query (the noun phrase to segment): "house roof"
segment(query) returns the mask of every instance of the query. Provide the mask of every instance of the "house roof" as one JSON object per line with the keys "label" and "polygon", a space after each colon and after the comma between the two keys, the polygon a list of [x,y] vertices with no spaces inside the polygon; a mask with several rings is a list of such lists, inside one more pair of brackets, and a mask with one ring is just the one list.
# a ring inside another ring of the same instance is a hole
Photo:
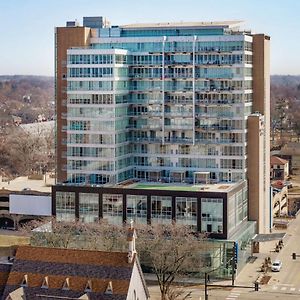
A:
{"label": "house roof", "polygon": [[6,285],[7,281],[11,268],[11,264],[4,263],[3,265],[1,262],[0,267],[0,296],[2,295]]}
{"label": "house roof", "polygon": [[81,250],[37,247],[25,246],[18,247],[14,262],[7,280],[6,286],[3,294],[4,298],[12,292],[22,287],[24,289],[18,291],[25,293],[26,299],[42,299],[42,295],[50,299],[59,299],[59,297],[69,297],[71,299],[77,299],[84,296],[88,291],[89,299],[121,300],[126,299],[131,278],[134,263],[128,263],[127,252],[112,252]]}
{"label": "house roof", "polygon": [[288,161],[279,157],[275,156],[271,156],[270,160],[270,164],[273,165],[284,165],[288,163]]}

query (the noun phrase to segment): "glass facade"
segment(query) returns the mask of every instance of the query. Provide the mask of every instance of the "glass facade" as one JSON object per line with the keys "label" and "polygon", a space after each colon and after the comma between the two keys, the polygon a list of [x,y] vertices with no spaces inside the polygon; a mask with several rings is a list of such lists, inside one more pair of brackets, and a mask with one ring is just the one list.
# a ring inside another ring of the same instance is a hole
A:
{"label": "glass facade", "polygon": [[136,221],[134,222],[146,224],[147,222],[147,196],[139,195],[127,195],[126,197],[126,201],[127,209],[126,213],[127,223],[131,220]]}
{"label": "glass facade", "polygon": [[172,221],[172,197],[168,196],[151,196],[151,222],[153,223],[166,224],[170,224]]}
{"label": "glass facade", "polygon": [[79,193],[79,220],[83,222],[88,223],[97,222],[99,219],[99,194],[91,193]]}
{"label": "glass facade", "polygon": [[123,222],[123,195],[121,194],[103,194],[103,219],[108,221],[109,223],[114,224],[122,224]]}
{"label": "glass facade", "polygon": [[216,233],[223,233],[223,199],[219,198],[201,198],[201,232]]}
{"label": "glass facade", "polygon": [[[58,191],[54,192],[56,200],[56,213],[58,220],[66,220],[70,221],[79,220],[86,223],[93,222],[98,222],[100,218],[112,224],[122,224],[131,220],[137,223],[146,224],[171,224],[175,222],[178,224],[189,226],[192,230],[216,234],[221,238],[225,236],[232,237],[242,225],[246,227],[248,211],[248,189],[246,181],[228,186],[229,187],[235,186],[237,191],[232,194],[222,191],[222,195],[217,192],[200,191],[186,192],[191,194],[186,196],[180,191],[180,196],[177,191],[168,191],[167,195],[158,195],[161,191],[153,189],[149,190],[141,189],[139,193],[133,192],[131,190],[122,189],[122,195],[116,187],[113,194],[111,190],[107,192],[105,187],[89,187],[87,191]],[[223,210],[227,205],[227,211]],[[68,185],[63,188],[68,189]]]}
{"label": "glass facade", "polygon": [[69,49],[67,63],[67,153],[66,151],[68,181],[75,183],[98,184],[113,184],[133,178],[145,181],[157,181],[193,183],[195,172],[210,171],[210,182],[236,182],[244,178],[247,171],[246,156],[247,117],[252,113],[252,37],[245,34],[232,33],[223,26],[216,28],[202,27],[194,28],[167,28],[146,29],[137,27],[129,30],[118,28],[100,28],[89,48]]}
{"label": "glass facade", "polygon": [[197,228],[197,198],[185,197],[176,197],[176,223],[190,226],[195,229]]}
{"label": "glass facade", "polygon": [[247,220],[248,212],[248,191],[247,187],[246,187],[241,190],[232,196],[228,199],[228,223],[229,233],[233,232],[243,221]]}
{"label": "glass facade", "polygon": [[73,192],[56,192],[56,215],[58,220],[61,221],[75,221],[75,193]]}

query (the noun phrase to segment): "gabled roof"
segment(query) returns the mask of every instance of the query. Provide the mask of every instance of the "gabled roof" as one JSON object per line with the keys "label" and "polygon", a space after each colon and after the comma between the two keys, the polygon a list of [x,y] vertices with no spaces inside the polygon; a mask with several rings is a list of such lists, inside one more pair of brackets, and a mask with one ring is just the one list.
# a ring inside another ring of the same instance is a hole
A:
{"label": "gabled roof", "polygon": [[275,156],[271,156],[270,160],[270,164],[273,165],[284,165],[288,163],[288,161],[279,157]]}
{"label": "gabled roof", "polygon": [[[52,299],[59,299],[59,297],[70,297],[77,300],[88,292],[89,299],[109,299],[122,300],[126,300],[133,269],[134,263],[128,263],[127,252],[112,252],[49,248],[25,246],[20,246],[17,250],[16,257],[10,272],[4,292],[4,299],[12,292],[22,287],[26,298],[29,299],[42,299],[40,295],[46,295]],[[107,293],[108,286],[112,288],[112,293]],[[23,284],[25,277],[27,280],[27,285]]]}

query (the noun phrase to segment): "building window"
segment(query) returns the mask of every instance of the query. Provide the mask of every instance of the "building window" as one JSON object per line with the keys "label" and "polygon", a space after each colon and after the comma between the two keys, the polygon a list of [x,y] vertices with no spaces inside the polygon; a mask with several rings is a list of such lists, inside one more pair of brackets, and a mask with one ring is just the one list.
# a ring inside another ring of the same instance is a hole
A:
{"label": "building window", "polygon": [[75,219],[75,192],[63,192],[57,191],[56,194],[56,212],[57,220],[60,221],[74,221]]}
{"label": "building window", "polygon": [[171,223],[172,219],[172,197],[170,196],[151,196],[151,222],[156,223],[162,223],[167,224]]}
{"label": "building window", "polygon": [[147,223],[147,196],[139,195],[127,195],[127,218],[126,216],[128,223],[131,219],[138,223]]}
{"label": "building window", "polygon": [[99,218],[98,219],[99,213],[99,194],[91,193],[79,193],[79,217],[82,222],[90,223],[93,222],[97,222]]}
{"label": "building window", "polygon": [[185,197],[176,197],[176,223],[190,226],[196,229],[197,225],[197,198]]}
{"label": "building window", "polygon": [[116,224],[122,224],[123,222],[123,195],[121,194],[103,194],[103,219],[107,219],[109,223]]}
{"label": "building window", "polygon": [[201,198],[201,231],[204,232],[219,233],[223,233],[223,199],[221,198]]}

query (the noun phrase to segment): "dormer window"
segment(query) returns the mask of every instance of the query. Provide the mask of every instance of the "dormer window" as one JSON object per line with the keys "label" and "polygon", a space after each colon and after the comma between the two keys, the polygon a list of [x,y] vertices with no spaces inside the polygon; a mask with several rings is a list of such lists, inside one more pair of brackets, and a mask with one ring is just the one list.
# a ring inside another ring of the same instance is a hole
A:
{"label": "dormer window", "polygon": [[109,281],[109,282],[105,291],[105,294],[113,294],[113,290],[112,281]]}
{"label": "dormer window", "polygon": [[62,290],[70,290],[70,287],[69,278],[66,278],[63,285]]}
{"label": "dormer window", "polygon": [[92,284],[91,280],[88,280],[88,281],[85,288],[84,292],[92,292]]}
{"label": "dormer window", "polygon": [[26,273],[23,277],[22,281],[20,285],[23,287],[27,287],[28,285],[28,276]]}
{"label": "dormer window", "polygon": [[48,277],[49,276],[45,276],[43,280],[43,282],[41,288],[48,289],[49,288]]}

